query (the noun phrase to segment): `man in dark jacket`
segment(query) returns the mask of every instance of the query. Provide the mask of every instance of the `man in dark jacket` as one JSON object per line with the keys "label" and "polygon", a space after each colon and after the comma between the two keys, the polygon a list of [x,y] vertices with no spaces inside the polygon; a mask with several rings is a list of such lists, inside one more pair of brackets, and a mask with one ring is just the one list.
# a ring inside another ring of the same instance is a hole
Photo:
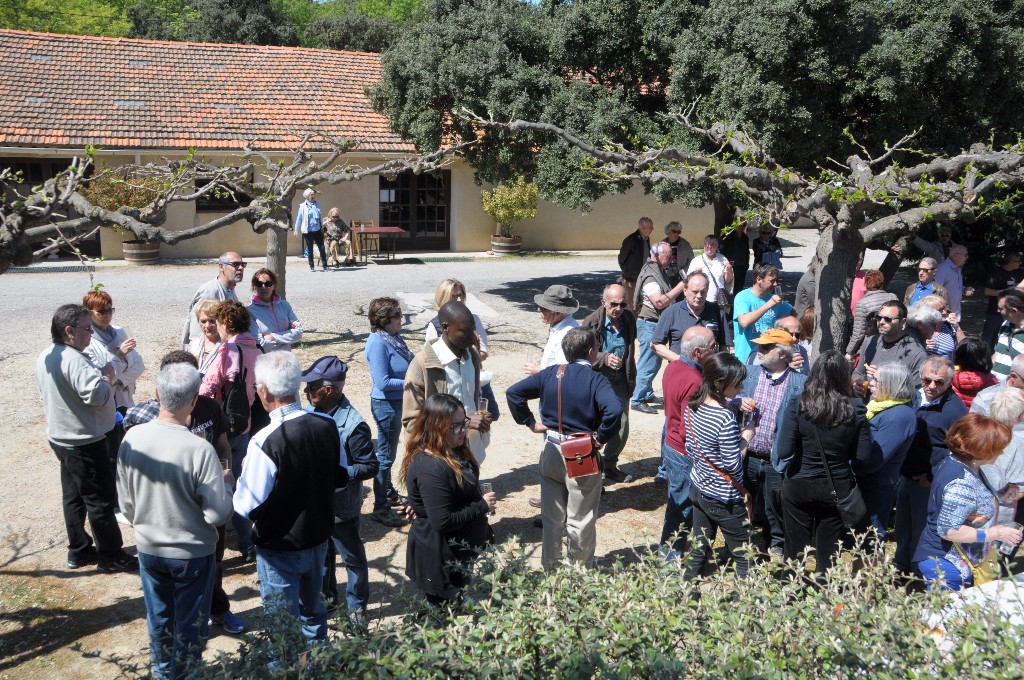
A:
{"label": "man in dark jacket", "polygon": [[294,354],[282,351],[265,354],[258,358],[255,367],[256,391],[270,417],[270,424],[250,439],[243,470],[234,499],[234,511],[253,521],[253,541],[256,547],[258,579],[265,612],[269,615],[281,608],[298,619],[307,641],[325,641],[327,634],[327,614],[321,595],[327,540],[334,533],[334,493],[348,484],[347,460],[335,422],[328,415],[304,411],[296,399],[302,370]]}
{"label": "man in dark jacket", "polygon": [[359,534],[359,516],[363,498],[363,480],[372,479],[377,473],[379,467],[369,426],[343,393],[348,366],[336,356],[325,356],[317,360],[301,376],[306,385],[304,391],[315,412],[324,414],[333,418],[346,454],[349,481],[345,488],[336,490],[334,497],[334,526],[332,540],[328,542],[323,583],[323,594],[330,607],[338,607],[338,587],[335,570],[337,554],[341,555],[347,570],[346,602],[350,623],[361,626],[366,624],[365,612],[369,595],[368,566],[364,545]]}
{"label": "man in dark jacket", "polygon": [[650,236],[653,230],[653,221],[648,217],[644,216],[639,219],[637,229],[623,240],[618,256],[618,263],[621,271],[622,284],[626,291],[626,302],[633,303],[635,285],[641,269],[647,260],[650,249]]}
{"label": "man in dark jacket", "polygon": [[604,479],[613,482],[632,482],[634,477],[619,470],[617,464],[620,455],[626,444],[629,434],[628,406],[630,397],[635,386],[636,370],[634,355],[634,341],[636,337],[636,324],[632,313],[626,308],[627,302],[625,289],[620,284],[610,284],[604,289],[600,307],[583,321],[582,327],[594,330],[599,337],[600,345],[593,369],[600,371],[609,381],[622,404],[623,413],[618,430],[604,447],[602,454],[604,461]]}
{"label": "man in dark jacket", "polygon": [[913,573],[913,555],[927,518],[928,502],[933,472],[949,453],[946,443],[946,433],[955,421],[968,413],[967,408],[950,387],[954,373],[953,367],[946,358],[931,355],[922,365],[920,379],[922,386],[920,396],[921,403],[917,408],[917,432],[901,469],[901,476],[897,489],[895,528],[896,544],[895,562],[898,569],[905,573]]}
{"label": "man in dark jacket", "polygon": [[747,222],[745,218],[728,234],[721,238],[720,252],[729,262],[733,268],[734,276],[729,298],[733,297],[745,288],[745,280],[750,264],[750,241],[746,232]]}
{"label": "man in dark jacket", "polygon": [[[568,537],[567,558],[586,567],[591,562],[596,548],[596,521],[602,486],[600,474],[570,478],[560,449],[561,433],[593,432],[599,446],[609,441],[617,430],[622,407],[607,379],[592,368],[598,348],[597,334],[591,329],[573,328],[563,338],[563,351],[569,364],[551,366],[512,385],[506,392],[509,409],[514,421],[546,436],[540,458],[542,522],[543,529],[542,564],[545,570],[555,569],[562,558],[563,535]],[[528,401],[540,398],[540,423],[529,409]],[[563,395],[559,401],[559,386]]]}

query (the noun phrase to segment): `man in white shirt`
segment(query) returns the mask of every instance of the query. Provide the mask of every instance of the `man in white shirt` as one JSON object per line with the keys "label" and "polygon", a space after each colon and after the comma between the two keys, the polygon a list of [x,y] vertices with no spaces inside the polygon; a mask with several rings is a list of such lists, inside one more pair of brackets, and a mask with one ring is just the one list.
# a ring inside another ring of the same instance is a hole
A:
{"label": "man in white shirt", "polygon": [[579,303],[573,296],[571,289],[562,285],[551,285],[541,294],[535,295],[534,299],[543,320],[549,327],[549,332],[540,363],[524,363],[524,372],[528,375],[532,375],[549,366],[567,363],[561,346],[562,340],[571,329],[580,325],[572,316],[579,309]]}
{"label": "man in white shirt", "polygon": [[411,430],[428,397],[436,393],[450,394],[462,402],[470,419],[467,442],[478,463],[482,463],[489,440],[490,414],[485,410],[478,409],[480,358],[474,345],[475,327],[472,313],[463,303],[452,301],[442,306],[438,314],[442,332],[438,340],[423,347],[412,360],[406,374],[403,401],[402,421],[407,430]]}

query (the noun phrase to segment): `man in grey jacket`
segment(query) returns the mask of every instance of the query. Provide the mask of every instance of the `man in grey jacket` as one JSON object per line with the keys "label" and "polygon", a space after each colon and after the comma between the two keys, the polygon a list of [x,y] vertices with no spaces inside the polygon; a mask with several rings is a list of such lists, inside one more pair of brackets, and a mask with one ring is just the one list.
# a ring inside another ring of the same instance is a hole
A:
{"label": "man in grey jacket", "polygon": [[219,301],[230,300],[239,301],[235,289],[236,285],[242,281],[247,264],[237,252],[227,251],[218,258],[218,276],[200,286],[190,304],[181,339],[181,349],[188,350],[191,340],[198,337],[202,337],[202,330],[199,326],[194,310],[202,301],[210,299]]}
{"label": "man in grey jacket", "polygon": [[[136,559],[122,550],[122,536],[115,517],[116,489],[105,438],[115,425],[115,405],[110,381],[114,378],[114,369],[108,365],[101,368],[95,365],[84,352],[92,337],[91,315],[87,307],[79,304],[66,304],[56,310],[51,323],[52,345],[41,353],[36,362],[36,381],[43,403],[47,421],[47,438],[60,463],[64,518],[68,537],[67,566],[74,570],[96,561],[100,572],[134,571],[138,567]],[[84,519],[88,515],[93,534],[92,538],[86,531]]]}

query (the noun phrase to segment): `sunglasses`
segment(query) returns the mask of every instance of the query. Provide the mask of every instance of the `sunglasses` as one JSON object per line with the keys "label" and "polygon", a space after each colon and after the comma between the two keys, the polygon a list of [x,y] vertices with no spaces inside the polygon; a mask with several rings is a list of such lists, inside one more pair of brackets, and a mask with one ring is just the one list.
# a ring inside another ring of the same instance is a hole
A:
{"label": "sunglasses", "polygon": [[467,418],[461,423],[451,423],[451,430],[453,434],[458,434],[466,431],[470,420],[471,419]]}
{"label": "sunglasses", "polygon": [[919,267],[918,270],[920,272],[930,272],[935,270],[933,268]]}
{"label": "sunglasses", "polygon": [[611,307],[618,308],[622,308],[626,307],[626,303],[625,301],[619,302],[613,302],[609,301],[605,303]]}
{"label": "sunglasses", "polygon": [[944,386],[947,382],[945,380],[937,379],[926,378],[922,378],[922,384],[927,385],[933,384],[938,387]]}
{"label": "sunglasses", "polygon": [[103,309],[92,310],[97,314],[100,315],[109,315],[115,312],[115,308],[107,308]]}
{"label": "sunglasses", "polygon": [[892,324],[902,319],[900,317],[895,317],[883,316],[879,315],[876,320],[879,322],[884,322]]}
{"label": "sunglasses", "polygon": [[247,265],[247,263],[243,261],[226,261],[220,260],[220,264],[230,266],[236,269],[244,269]]}
{"label": "sunglasses", "polygon": [[265,288],[269,288],[275,285],[274,281],[270,280],[259,280],[255,282],[255,287]]}

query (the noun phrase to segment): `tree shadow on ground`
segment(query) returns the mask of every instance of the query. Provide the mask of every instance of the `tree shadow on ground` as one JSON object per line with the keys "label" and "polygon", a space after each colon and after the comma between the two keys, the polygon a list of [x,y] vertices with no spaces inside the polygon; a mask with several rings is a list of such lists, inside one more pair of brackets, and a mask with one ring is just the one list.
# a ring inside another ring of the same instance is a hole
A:
{"label": "tree shadow on ground", "polygon": [[145,617],[145,608],[141,592],[136,597],[122,597],[113,603],[98,607],[86,602],[80,610],[71,606],[52,603],[48,593],[60,593],[63,589],[62,579],[97,575],[91,569],[73,573],[46,569],[35,571],[3,570],[4,588],[13,591],[3,598],[9,602],[23,600],[27,605],[0,612],[0,628],[4,629],[0,636],[0,672],[21,666],[33,659],[41,658],[62,650],[91,635]]}
{"label": "tree shadow on ground", "polygon": [[501,298],[526,311],[535,311],[536,307],[534,296],[543,293],[550,285],[566,285],[572,290],[574,298],[580,302],[580,309],[574,316],[578,319],[582,319],[599,305],[601,294],[605,286],[616,281],[620,275],[620,271],[608,270],[591,272],[537,277],[507,282],[503,285],[491,287],[480,292]]}

